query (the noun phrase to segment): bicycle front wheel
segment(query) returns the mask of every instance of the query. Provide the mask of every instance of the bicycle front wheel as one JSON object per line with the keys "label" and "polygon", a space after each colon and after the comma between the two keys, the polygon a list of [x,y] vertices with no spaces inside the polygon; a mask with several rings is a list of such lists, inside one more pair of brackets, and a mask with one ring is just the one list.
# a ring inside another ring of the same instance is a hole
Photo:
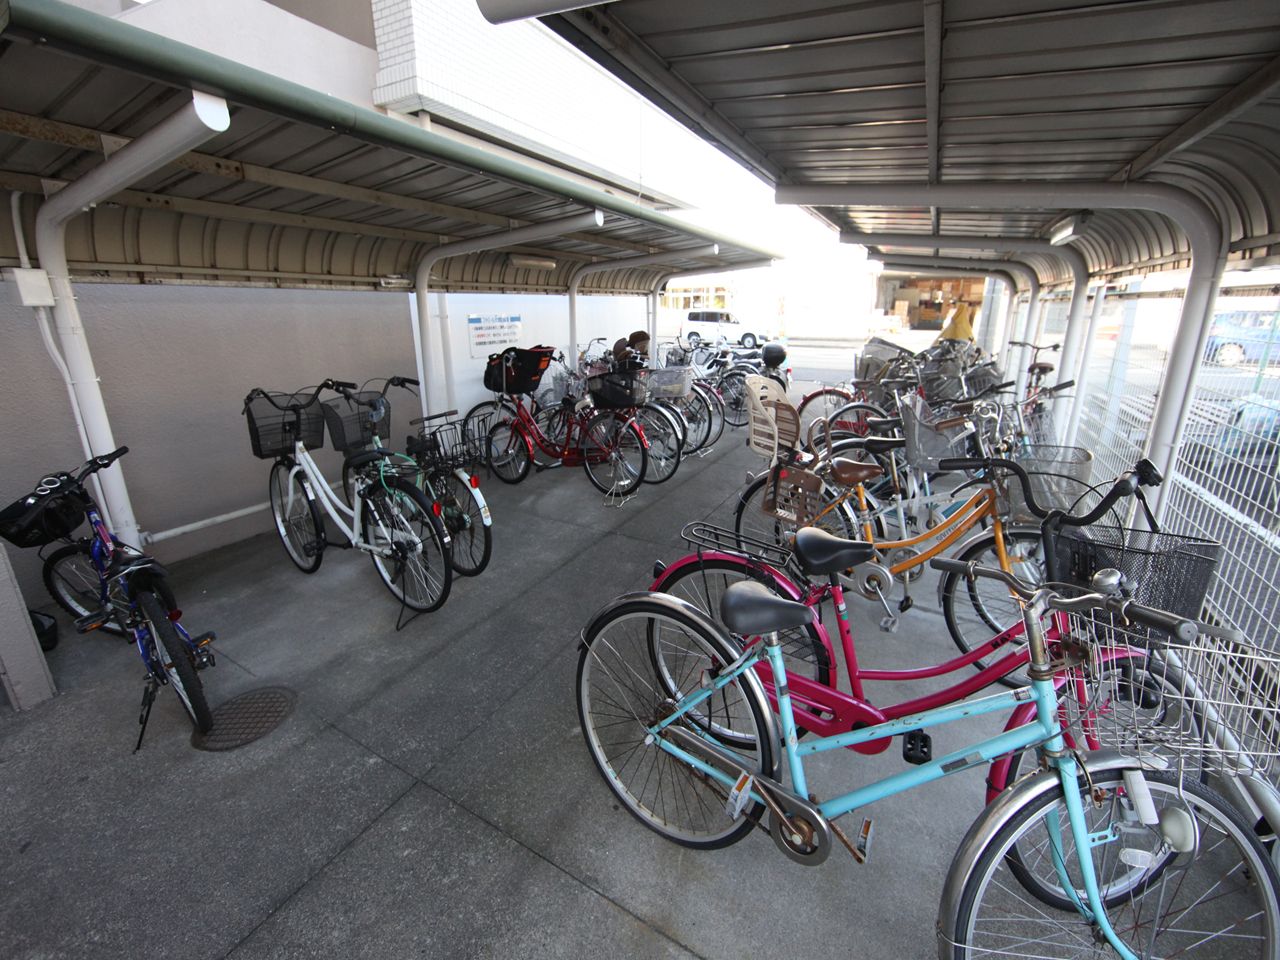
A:
{"label": "bicycle front wheel", "polygon": [[[783,520],[764,510],[764,502],[769,475],[768,471],[749,483],[740,495],[735,511],[734,529],[737,536],[751,538],[790,549],[790,537],[796,530],[795,524]],[[824,485],[821,497],[823,514],[810,524],[844,539],[859,539],[856,519],[847,501],[835,504],[838,494],[834,490]]]}
{"label": "bicycle front wheel", "polygon": [[[670,710],[672,691],[653,676],[652,649],[659,647],[677,690],[694,691],[705,677],[737,658],[737,650],[697,611],[671,598],[640,594],[616,601],[595,617],[584,632],[577,676],[577,700],[582,731],[596,768],[627,810],[648,828],[681,845],[698,848],[722,848],[744,837],[763,813],[763,804],[749,803],[736,818],[726,811],[727,787],[661,749],[647,730]],[[701,737],[714,739],[710,731],[726,727],[743,735],[718,745],[733,754],[746,772],[774,775],[771,736],[762,695],[752,681],[740,678],[722,688],[679,725]],[[716,721],[713,727],[703,722],[706,716]]]}
{"label": "bicycle front wheel", "polygon": [[626,496],[634,492],[644,480],[649,460],[644,438],[636,422],[620,412],[604,411],[595,415],[586,425],[581,442],[584,469],[591,483],[603,493],[615,496]]}
{"label": "bicycle front wheel", "polygon": [[526,435],[523,428],[513,421],[505,421],[492,426],[487,437],[487,454],[486,459],[491,470],[501,481],[510,484],[518,484],[529,475],[532,463],[532,444]]}
{"label": "bicycle front wheel", "polygon": [[451,589],[452,569],[442,530],[425,496],[414,486],[396,477],[380,482],[363,501],[361,514],[362,540],[371,548],[370,555],[378,575],[390,592],[406,606],[417,611],[430,612],[443,605]]}
{"label": "bicycle front wheel", "polygon": [[680,465],[682,454],[682,439],[674,414],[659,405],[647,405],[636,409],[636,419],[640,424],[648,444],[648,461],[644,474],[644,483],[660,484],[674,476]]}
{"label": "bicycle front wheel", "polygon": [[[44,584],[50,595],[60,607],[77,619],[96,613],[102,608],[102,583],[92,560],[90,541],[82,541],[59,548],[45,559],[42,571]],[[119,619],[113,614],[98,629],[111,634],[123,636],[126,632]]]}
{"label": "bicycle front wheel", "polygon": [[724,421],[732,427],[740,427],[746,425],[749,417],[749,412],[747,402],[747,391],[744,374],[739,372],[725,374],[717,383],[724,405]]}
{"label": "bicycle front wheel", "polygon": [[[1159,824],[1144,825],[1120,770],[1096,772],[1078,783],[1090,835],[1101,840],[1090,852],[1109,922],[1132,952],[1142,958],[1188,957],[1274,960],[1280,947],[1280,882],[1266,852],[1250,828],[1226,800],[1202,784],[1163,773],[1144,773]],[[1064,864],[1076,898],[1085,898],[1061,784],[1032,797],[979,849],[969,870],[944,892],[938,923],[941,957],[964,960],[992,955],[1060,958],[1115,954],[1076,907],[1048,908],[1043,898],[1029,894],[1014,871],[1015,863],[1039,876],[1043,887],[1062,886],[1058,863]]]}
{"label": "bicycle front wheel", "polygon": [[148,590],[137,594],[137,603],[152,638],[155,658],[162,669],[168,684],[175,692],[196,729],[205,734],[213,727],[213,718],[196,669],[194,657],[186,642],[181,638],[157,597]]}
{"label": "bicycle front wheel", "polygon": [[272,467],[269,480],[269,500],[277,532],[290,559],[303,573],[313,573],[321,564],[325,542],[325,534],[323,520],[317,507],[308,494],[300,473],[291,474],[293,464],[291,460],[277,460]]}
{"label": "bicycle front wheel", "polygon": [[725,426],[724,403],[719,393],[711,387],[699,381],[694,382],[694,391],[706,402],[709,415],[708,433],[702,447],[708,449],[714,446],[722,435]]}

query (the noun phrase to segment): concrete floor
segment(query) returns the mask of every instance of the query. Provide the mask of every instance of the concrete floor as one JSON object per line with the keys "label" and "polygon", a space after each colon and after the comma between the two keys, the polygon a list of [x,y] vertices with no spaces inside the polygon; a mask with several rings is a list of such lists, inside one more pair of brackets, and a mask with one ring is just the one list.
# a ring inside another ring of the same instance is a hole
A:
{"label": "concrete floor", "polygon": [[[32,711],[0,717],[0,958],[513,957],[752,957],[768,951],[798,957],[829,951],[869,959],[933,956],[933,924],[945,871],[959,839],[982,805],[982,771],[971,771],[876,807],[871,863],[859,867],[840,847],[816,870],[794,865],[760,832],[721,852],[697,852],[673,845],[644,828],[619,806],[589,760],[578,726],[573,686],[578,633],[596,608],[619,593],[647,586],[653,561],[681,556],[680,526],[699,516],[731,522],[733,496],[756,461],[739,433],[619,509],[606,507],[579,469],[536,474],[519,487],[485,483],[496,521],[493,562],[479,578],[456,580],[447,606],[395,632],[398,608],[363,556],[334,549],[314,576],[290,565],[272,531],[172,569],[186,625],[218,632],[218,666],[202,676],[212,704],[266,685],[286,685],[299,695],[295,712],[269,736],[231,753],[197,752],[175,697],[162,690],[141,753],[133,754],[142,672],[131,646],[118,638],[74,635],[64,618],[62,641],[49,660],[62,695]],[[954,652],[926,588],[897,636],[879,633],[871,604],[851,600],[865,665],[931,663]],[[841,751],[816,767],[815,789],[826,796],[903,767],[893,749],[872,759]],[[940,751],[999,726],[991,719],[936,737]],[[842,821],[851,833],[862,823],[860,811]]]}

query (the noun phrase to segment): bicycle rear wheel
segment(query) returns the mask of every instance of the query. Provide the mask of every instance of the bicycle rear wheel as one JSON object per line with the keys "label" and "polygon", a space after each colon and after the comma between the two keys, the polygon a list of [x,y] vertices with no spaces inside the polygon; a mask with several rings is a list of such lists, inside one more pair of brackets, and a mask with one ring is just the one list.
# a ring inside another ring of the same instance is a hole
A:
{"label": "bicycle rear wheel", "polygon": [[[726,812],[727,787],[661,749],[647,730],[671,709],[671,691],[653,676],[652,649],[659,645],[677,690],[691,691],[713,670],[735,660],[738,652],[698,611],[673,598],[637,593],[615,602],[596,615],[584,631],[576,685],[580,721],[587,747],[600,774],[628,811],[648,828],[683,846],[712,849],[732,844],[747,834],[763,812],[763,804],[748,804],[736,818]],[[717,726],[743,732],[743,737],[718,744],[737,757],[744,771],[775,775],[768,711],[757,685],[744,677],[725,686],[699,707],[700,715],[676,722],[704,738],[714,738],[703,718],[713,717]]]}
{"label": "bicycle rear wheel", "polygon": [[635,492],[645,478],[649,457],[641,430],[632,419],[617,411],[602,411],[591,418],[584,428],[581,444],[584,469],[591,483],[603,493],[615,496],[625,496]]}
{"label": "bicycle rear wheel", "polygon": [[724,405],[724,416],[725,422],[734,427],[740,427],[746,425],[749,417],[747,402],[747,391],[744,374],[740,372],[733,372],[725,375],[719,380],[718,385]]}
{"label": "bicycle rear wheel", "polygon": [[278,460],[272,466],[269,481],[269,500],[277,532],[290,559],[303,573],[313,573],[321,565],[325,544],[325,527],[319,510],[308,494],[301,473],[292,473],[293,464],[292,460]]}
{"label": "bicycle rear wheel", "polygon": [[361,515],[362,540],[374,549],[369,553],[379,577],[390,592],[407,607],[422,612],[430,612],[442,606],[451,590],[452,570],[442,528],[425,496],[414,486],[398,478],[388,478],[373,487],[363,499]]}
{"label": "bicycle rear wheel", "polygon": [[[796,531],[795,525],[764,511],[765,489],[770,475],[766,472],[752,481],[741,493],[735,509],[734,530],[739,537],[749,537],[790,549],[789,535]],[[856,518],[846,501],[832,506],[813,525],[844,539],[859,539]],[[823,507],[833,504],[837,495],[834,490],[824,486],[822,494]]]}
{"label": "bicycle rear wheel", "polygon": [[486,461],[494,474],[504,483],[517,484],[526,479],[530,472],[532,463],[532,444],[521,426],[513,421],[505,421],[494,425],[488,433]]}
{"label": "bicycle rear wheel", "polygon": [[443,477],[433,478],[432,485],[438,491],[441,508],[441,520],[450,536],[450,561],[456,573],[463,576],[476,576],[485,569],[491,557],[492,543],[491,526],[484,524],[485,517],[478,491],[451,471]]}
{"label": "bicycle rear wheel", "polygon": [[181,638],[157,597],[149,591],[141,591],[136,598],[138,607],[145,621],[154,645],[154,655],[164,674],[168,684],[175,692],[196,729],[205,734],[213,727],[213,719],[195,665],[194,657],[186,642]]}
{"label": "bicycle rear wheel", "polygon": [[707,438],[702,446],[704,450],[714,446],[722,436],[725,424],[724,404],[718,392],[703,382],[695,381],[693,386],[696,393],[703,397],[707,404],[710,412],[710,418]]}
{"label": "bicycle rear wheel", "polygon": [[819,418],[830,418],[837,410],[854,401],[853,395],[847,390],[837,387],[826,386],[803,397],[798,407],[800,422],[800,436],[803,441],[808,436],[812,423]]}
{"label": "bicycle rear wheel", "polygon": [[[1270,859],[1248,825],[1224,798],[1197,782],[1150,771],[1144,775],[1160,824],[1144,825],[1120,770],[1098,771],[1078,783],[1090,833],[1101,840],[1091,854],[1109,921],[1132,952],[1141,957],[1275,958],[1280,947],[1280,883]],[[1015,862],[1042,877],[1045,886],[1062,884],[1055,860],[1065,863],[1077,896],[1083,898],[1077,853],[1067,821],[1063,787],[1058,783],[1030,798],[986,841],[977,841],[972,832],[958,850],[937,922],[942,956],[962,960],[993,954],[1060,958],[1113,953],[1096,935],[1095,926],[1075,909],[1047,909],[1042,898],[1029,895],[1011,867]],[[1189,846],[1180,854],[1170,843]]]}
{"label": "bicycle rear wheel", "polygon": [[644,483],[660,484],[674,476],[680,465],[682,454],[681,435],[673,413],[658,405],[646,405],[636,409],[636,417],[648,442],[648,461],[644,474]]}

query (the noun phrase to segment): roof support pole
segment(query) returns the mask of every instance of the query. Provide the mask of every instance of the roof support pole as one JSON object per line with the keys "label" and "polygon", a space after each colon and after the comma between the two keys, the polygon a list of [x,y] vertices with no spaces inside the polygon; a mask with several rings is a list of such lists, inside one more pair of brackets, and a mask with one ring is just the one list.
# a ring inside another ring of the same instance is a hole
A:
{"label": "roof support pole", "polygon": [[982,304],[977,322],[978,341],[980,349],[989,356],[994,346],[996,284],[993,277],[987,277],[984,287]]}
{"label": "roof support pole", "polygon": [[[1073,276],[1073,287],[1066,332],[1058,368],[1058,382],[1075,379],[1077,359],[1084,332],[1084,316],[1089,276],[1088,266],[1081,252],[1068,245],[1055,245],[1043,240],[1000,237],[966,236],[925,236],[917,234],[841,232],[841,241],[881,246],[985,250],[1002,252],[1037,253],[1055,256],[1066,264]],[[1042,320],[1037,316],[1035,332],[1021,339],[1038,342]]]}
{"label": "roof support pole", "polygon": [[[776,189],[777,203],[813,206],[927,206],[1008,209],[1141,209],[1157,212],[1173,220],[1186,233],[1192,253],[1192,266],[1173,349],[1166,364],[1165,387],[1159,395],[1148,440],[1147,454],[1169,480],[1199,374],[1199,362],[1212,318],[1212,305],[1225,263],[1224,233],[1212,210],[1194,194],[1168,184],[1134,181],[1122,183],[1088,183],[1060,181],[1039,183],[1003,182],[944,184],[860,184],[787,186]],[[1156,516],[1162,513],[1170,482],[1157,489]]]}
{"label": "roof support pole", "polygon": [[[717,243],[685,250],[664,252],[583,264],[574,269],[569,277],[568,286],[569,308],[569,352],[576,369],[578,361],[577,318],[577,294],[581,280],[588,275],[631,267],[662,264],[674,259],[718,255],[719,249]],[[712,267],[705,272],[710,272],[716,268]]]}
{"label": "roof support pole", "polygon": [[[599,209],[586,213],[442,245],[427,251],[415,269],[415,289],[422,355],[419,359],[419,367],[423,374],[421,400],[423,416],[429,415],[431,411],[429,378],[431,374],[432,347],[429,294],[430,271],[439,261],[450,257],[496,249],[602,226],[605,218]],[[452,409],[455,404],[451,337],[447,320],[441,318],[439,355],[442,361],[445,387],[445,409]]]}
{"label": "roof support pole", "polygon": [[1087,397],[1089,366],[1090,357],[1100,324],[1107,288],[1104,284],[1096,288],[1088,326],[1084,341],[1068,423],[1063,443],[1067,446],[1073,446],[1077,438],[1080,420]]}
{"label": "roof support pole", "polygon": [[[193,91],[191,100],[163,121],[125,146],[84,176],[62,188],[40,207],[35,223],[35,241],[41,267],[48,273],[55,300],[53,316],[63,357],[68,368],[88,443],[96,456],[117,448],[72,286],[66,254],[65,236],[67,223],[77,215],[155,171],[229,127],[229,112],[224,99]],[[133,546],[141,546],[141,539],[123,474],[122,464],[98,474],[116,536]]]}

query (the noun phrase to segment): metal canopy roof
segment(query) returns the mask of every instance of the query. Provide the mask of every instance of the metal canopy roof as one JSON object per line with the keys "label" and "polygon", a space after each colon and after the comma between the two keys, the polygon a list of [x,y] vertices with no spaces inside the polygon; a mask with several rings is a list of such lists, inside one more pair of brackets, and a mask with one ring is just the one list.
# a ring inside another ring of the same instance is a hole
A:
{"label": "metal canopy roof", "polygon": [[[1209,204],[1223,225],[1234,257],[1264,262],[1280,248],[1280,8],[1275,0],[843,0],[740,0],[731,4],[682,0],[621,0],[612,4],[546,17],[543,22],[654,101],[775,185],[992,181],[1160,181],[1188,189]],[[1041,237],[1065,211],[938,210],[922,207],[822,207],[818,213],[841,230]],[[1097,211],[1076,244],[1094,272],[1183,267],[1189,257],[1187,240],[1176,226],[1157,213]],[[1065,280],[1068,273],[1052,257],[1035,260],[1043,277]]]}
{"label": "metal canopy roof", "polygon": [[[606,214],[604,228],[522,247],[444,259],[436,269],[433,290],[564,292],[572,269],[585,263],[670,251],[671,263],[597,273],[583,286],[586,292],[644,293],[665,272],[759,262],[774,255],[698,228],[595,187],[464,145],[406,121],[346,103],[107,18],[48,0],[0,0],[0,189],[34,194],[22,206],[29,237],[39,198],[93,168],[107,155],[175,111],[196,88],[227,98],[232,116],[230,130],[71,223],[67,253],[77,276],[158,281],[257,283],[292,286],[407,287],[424,252],[438,245],[601,208]],[[0,264],[14,264],[17,253],[5,203],[0,211]],[[555,269],[514,266],[510,252],[555,260]],[[718,256],[705,256],[707,240],[720,243]],[[680,254],[703,247],[703,255]]]}

